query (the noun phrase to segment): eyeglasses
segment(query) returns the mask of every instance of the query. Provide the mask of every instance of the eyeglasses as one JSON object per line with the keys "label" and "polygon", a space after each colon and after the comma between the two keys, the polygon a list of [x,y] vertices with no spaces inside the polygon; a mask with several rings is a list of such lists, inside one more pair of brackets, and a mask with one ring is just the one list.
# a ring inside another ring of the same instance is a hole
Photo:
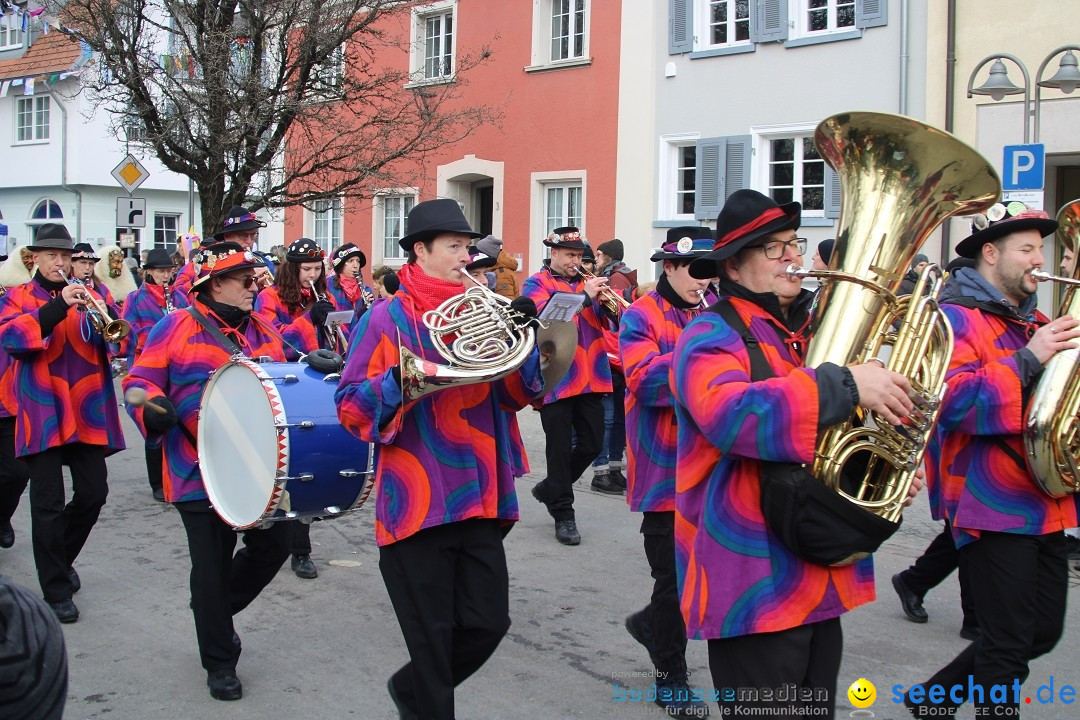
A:
{"label": "eyeglasses", "polygon": [[764,251],[766,259],[779,259],[783,257],[789,248],[794,247],[800,256],[804,255],[806,251],[808,242],[806,238],[796,238],[786,242],[778,241],[774,241],[766,243],[757,247]]}

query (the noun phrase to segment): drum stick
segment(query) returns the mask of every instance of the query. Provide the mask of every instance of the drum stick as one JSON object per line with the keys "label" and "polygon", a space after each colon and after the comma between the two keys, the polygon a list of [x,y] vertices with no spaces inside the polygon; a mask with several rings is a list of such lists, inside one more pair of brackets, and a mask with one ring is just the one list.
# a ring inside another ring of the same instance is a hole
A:
{"label": "drum stick", "polygon": [[[128,390],[124,396],[125,403],[134,407],[142,407],[159,414],[164,414],[168,411],[158,405],[147,399],[147,393],[144,388],[133,387]],[[178,421],[177,425],[189,441],[192,447],[197,447],[196,439],[184,424]]]}

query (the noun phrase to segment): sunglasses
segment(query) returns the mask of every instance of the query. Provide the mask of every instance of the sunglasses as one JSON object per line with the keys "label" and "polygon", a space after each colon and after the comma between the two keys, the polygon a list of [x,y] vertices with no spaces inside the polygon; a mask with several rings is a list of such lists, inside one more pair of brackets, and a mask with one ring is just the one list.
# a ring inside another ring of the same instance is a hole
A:
{"label": "sunglasses", "polygon": [[256,279],[254,275],[245,276],[235,279],[242,283],[243,287],[246,289],[252,289],[256,283]]}

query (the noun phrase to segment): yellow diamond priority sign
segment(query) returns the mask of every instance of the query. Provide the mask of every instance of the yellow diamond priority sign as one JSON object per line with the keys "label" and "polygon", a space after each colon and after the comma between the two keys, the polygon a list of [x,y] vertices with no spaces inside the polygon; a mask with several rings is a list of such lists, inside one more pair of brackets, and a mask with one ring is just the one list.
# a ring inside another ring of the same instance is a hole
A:
{"label": "yellow diamond priority sign", "polygon": [[131,193],[143,183],[148,178],[149,174],[133,155],[129,154],[111,171],[112,175],[124,189]]}

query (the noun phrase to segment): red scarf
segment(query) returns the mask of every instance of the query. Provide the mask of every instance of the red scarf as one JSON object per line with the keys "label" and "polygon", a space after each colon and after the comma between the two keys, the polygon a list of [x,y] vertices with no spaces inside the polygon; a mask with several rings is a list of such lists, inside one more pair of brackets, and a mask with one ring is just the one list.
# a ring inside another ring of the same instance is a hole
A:
{"label": "red scarf", "polygon": [[339,286],[345,294],[350,303],[355,304],[360,294],[360,286],[356,277],[347,277],[343,274],[337,276]]}
{"label": "red scarf", "polygon": [[398,272],[402,287],[406,289],[415,308],[421,314],[429,310],[433,310],[450,298],[463,292],[466,288],[460,283],[454,283],[427,275],[416,263],[404,265]]}
{"label": "red scarf", "polygon": [[144,287],[147,291],[156,301],[159,307],[164,308],[165,304],[164,287],[153,283],[144,282]]}

